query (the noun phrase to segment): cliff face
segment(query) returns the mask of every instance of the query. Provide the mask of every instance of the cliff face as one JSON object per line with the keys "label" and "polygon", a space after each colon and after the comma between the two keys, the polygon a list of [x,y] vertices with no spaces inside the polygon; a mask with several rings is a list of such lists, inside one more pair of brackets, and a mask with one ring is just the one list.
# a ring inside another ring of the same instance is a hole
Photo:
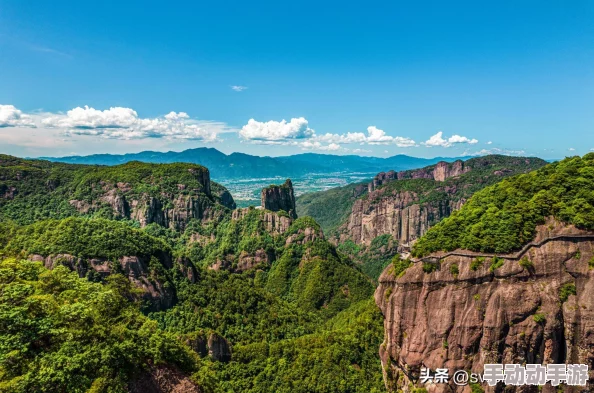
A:
{"label": "cliff face", "polygon": [[449,163],[442,161],[433,166],[414,170],[396,172],[394,171],[382,172],[375,176],[372,182],[369,183],[368,187],[368,191],[371,192],[380,186],[394,180],[415,179],[431,179],[442,182],[448,178],[461,175],[471,170],[472,169],[463,162],[464,161],[458,160],[452,163]]}
{"label": "cliff face", "polygon": [[[188,222],[192,219],[201,219],[207,221],[214,219],[222,213],[215,206],[219,204],[231,209],[235,208],[235,203],[229,192],[221,186],[217,187],[218,195],[211,193],[211,184],[208,170],[204,167],[203,170],[191,170],[189,171],[202,187],[194,189],[183,183],[177,184],[175,191],[161,191],[157,194],[146,192],[138,192],[128,183],[118,182],[114,185],[110,182],[102,181],[99,185],[103,194],[90,202],[83,200],[72,199],[68,202],[80,213],[85,214],[98,209],[106,205],[110,207],[114,218],[125,218],[138,221],[142,227],[152,223],[179,231],[183,231]],[[90,188],[96,188],[93,184]]]}
{"label": "cliff face", "polygon": [[274,212],[282,210],[288,213],[293,218],[297,218],[295,206],[295,198],[292,183],[290,179],[287,179],[283,185],[272,185],[266,188],[262,189],[261,196],[261,207]]}
{"label": "cliff face", "polygon": [[151,365],[149,369],[142,372],[139,377],[129,383],[128,389],[129,393],[202,393],[205,391],[198,386],[186,375],[178,369],[174,367],[166,365]]}
{"label": "cliff face", "polygon": [[[117,219],[124,218],[138,221],[143,226],[153,223],[176,230],[182,231],[191,219],[211,220],[221,216],[222,206],[232,210],[236,206],[230,193],[222,186],[211,181],[208,168],[190,164],[149,164],[137,162],[111,167],[60,164],[34,160],[26,160],[5,156],[0,161],[0,212],[22,224],[27,224],[43,218],[56,218],[56,211],[61,219],[68,216],[98,214]],[[32,202],[39,206],[31,210],[27,204]]]}
{"label": "cliff face", "polygon": [[[115,271],[120,272],[128,278],[132,284],[142,292],[142,297],[145,302],[147,311],[152,311],[168,309],[174,305],[176,297],[176,293],[172,285],[167,285],[167,280],[163,277],[158,277],[149,267],[149,262],[141,258],[134,256],[126,256],[119,259],[119,266],[105,259],[99,258],[86,259],[82,258],[78,258],[69,254],[60,254],[44,257],[40,255],[34,254],[29,256],[30,260],[43,262],[46,268],[51,269],[59,265],[63,265],[78,273],[79,277],[87,277],[99,279],[105,278]],[[171,268],[172,266],[168,255],[163,254],[161,263],[167,268]]]}
{"label": "cliff face", "polygon": [[[387,195],[381,190],[371,192],[369,199],[360,199],[355,202],[347,223],[343,227],[343,232],[340,237],[340,242],[350,239],[359,244],[369,245],[375,237],[388,233],[405,245],[423,235],[431,226],[461,207],[465,200],[453,200],[449,199],[446,192],[444,199],[428,203],[419,203],[420,196],[416,192],[407,191],[393,195]],[[371,202],[370,198],[375,198],[377,202]]]}
{"label": "cliff face", "polygon": [[[265,233],[275,238],[285,234],[289,229],[294,220],[293,218],[285,214],[264,210],[249,208],[235,209],[231,216],[231,220],[236,223],[247,223],[253,221],[258,222],[257,227],[261,230],[260,234],[247,234],[244,236],[259,236]],[[237,255],[231,253],[217,259],[209,268],[213,270],[228,270],[237,272],[241,272],[257,268],[268,268],[277,258],[276,254],[273,250],[261,248],[257,248],[254,252],[249,252],[242,250]]]}
{"label": "cliff face", "polygon": [[[375,293],[375,299],[384,316],[385,338],[379,352],[385,369],[386,385],[390,391],[411,391],[411,383],[416,385],[421,367],[481,372],[485,363],[573,363],[588,364],[591,371],[594,364],[594,271],[591,267],[594,260],[594,234],[552,221],[539,227],[536,239],[517,253],[497,256],[501,260],[493,267],[494,256],[459,250],[449,253],[433,254],[415,262],[401,275],[395,275],[393,266],[389,266],[380,276],[380,284]],[[428,385],[424,387],[430,392],[468,392],[464,388],[453,385]],[[424,273],[423,264],[433,266],[438,269],[430,273]],[[544,392],[555,392],[551,387],[545,387]],[[486,392],[495,392],[493,388],[486,387]],[[591,383],[594,372],[590,371]]]}
{"label": "cliff face", "polygon": [[397,172],[393,171],[379,173],[368,185],[368,194],[366,198],[356,200],[353,206],[347,222],[341,227],[339,241],[351,240],[358,244],[369,245],[375,237],[385,234],[389,234],[405,245],[423,235],[431,226],[461,207],[465,199],[453,200],[453,196],[458,191],[456,187],[443,187],[441,198],[427,203],[419,203],[422,195],[414,191],[393,192],[381,186],[394,181],[414,179],[429,179],[438,182],[442,182],[451,177],[459,176],[472,170],[459,160],[452,163],[440,162],[434,166],[414,170]]}
{"label": "cliff face", "polygon": [[375,237],[385,234],[391,235],[406,248],[412,242],[427,232],[430,227],[460,208],[473,193],[508,176],[528,172],[543,165],[544,161],[538,159],[495,156],[488,156],[472,159],[465,162],[459,160],[452,163],[443,162],[424,168],[398,172],[392,171],[379,173],[368,185],[367,194],[355,201],[351,209],[351,213],[346,221],[338,230],[337,243],[352,239],[355,243],[368,246]]}

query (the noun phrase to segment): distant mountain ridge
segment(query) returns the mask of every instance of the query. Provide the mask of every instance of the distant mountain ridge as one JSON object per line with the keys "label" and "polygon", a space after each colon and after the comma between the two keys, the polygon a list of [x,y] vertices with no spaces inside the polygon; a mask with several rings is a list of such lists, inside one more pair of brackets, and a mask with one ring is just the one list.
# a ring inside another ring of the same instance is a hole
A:
{"label": "distant mountain ridge", "polygon": [[350,155],[336,155],[309,153],[277,157],[263,157],[240,153],[225,154],[214,148],[195,148],[177,152],[171,151],[167,152],[145,151],[139,153],[119,154],[97,154],[85,156],[45,157],[38,158],[56,162],[79,164],[114,165],[135,161],[151,163],[170,163],[179,162],[199,164],[209,168],[213,179],[217,179],[281,177],[298,177],[313,173],[356,172],[376,173],[389,168],[400,170],[412,169],[435,164],[440,161],[452,162],[459,159],[465,160],[471,157],[453,157],[449,158],[437,157],[429,159],[400,155],[385,158]]}

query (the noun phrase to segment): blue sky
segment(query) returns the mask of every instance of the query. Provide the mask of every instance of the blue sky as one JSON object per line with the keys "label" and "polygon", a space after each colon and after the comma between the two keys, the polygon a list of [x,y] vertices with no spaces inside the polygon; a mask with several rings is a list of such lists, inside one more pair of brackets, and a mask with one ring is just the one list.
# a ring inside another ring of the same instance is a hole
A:
{"label": "blue sky", "polygon": [[0,0],[0,152],[25,156],[133,152],[143,150],[178,150],[201,146],[260,155],[284,155],[310,151],[381,156],[403,154],[425,157],[498,152],[556,158],[594,150],[594,2],[588,1],[314,2],[237,2],[233,1],[163,2],[109,1],[93,2]]}

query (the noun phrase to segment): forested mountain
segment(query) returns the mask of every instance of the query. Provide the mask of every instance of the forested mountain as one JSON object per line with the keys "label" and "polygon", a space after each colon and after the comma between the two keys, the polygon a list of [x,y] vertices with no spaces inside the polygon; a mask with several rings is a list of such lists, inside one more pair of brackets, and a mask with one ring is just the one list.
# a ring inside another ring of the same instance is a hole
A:
{"label": "forested mountain", "polygon": [[[528,173],[510,177],[475,193],[460,209],[431,228],[413,247],[411,260],[397,256],[381,275],[374,298],[385,317],[385,337],[379,351],[387,373],[387,387],[390,392],[428,388],[416,380],[421,367],[440,368],[455,364],[457,368],[482,373],[484,363],[524,364],[586,364],[591,371],[594,364],[594,274],[594,152],[581,157],[570,157]],[[585,386],[543,386],[542,391],[590,391],[594,378],[590,370]],[[497,389],[513,392],[525,391],[520,387],[500,384]],[[457,393],[465,392],[464,388],[450,383],[447,389]],[[472,391],[484,391],[478,384],[473,384]]]}
{"label": "forested mountain", "polygon": [[0,156],[0,391],[103,392],[177,391],[216,392],[376,392],[384,390],[377,349],[382,336],[381,317],[371,298],[374,284],[353,263],[326,240],[318,224],[309,217],[294,218],[294,196],[290,182],[262,190],[262,208],[234,209],[234,201],[225,188],[210,180],[208,168],[193,164],[151,164],[135,162],[110,167],[56,163]]}
{"label": "forested mountain", "polygon": [[[421,364],[433,368],[456,364],[479,372],[484,362],[562,363],[570,359],[592,365],[594,345],[591,269],[594,264],[594,200],[592,195],[594,153],[547,165],[540,159],[491,156],[450,163],[442,162],[419,170],[382,172],[371,182],[304,197],[310,204],[296,203],[291,180],[262,189],[261,206],[238,209],[228,190],[210,179],[210,171],[201,165],[185,163],[157,164],[134,162],[112,166],[77,165],[0,156],[0,392],[349,392],[424,391],[415,378]],[[359,211],[362,231],[347,230]],[[304,211],[319,215],[328,232]],[[553,346],[562,341],[567,351]]]}
{"label": "forested mountain", "polygon": [[388,168],[402,170],[421,167],[441,161],[453,161],[457,158],[434,158],[428,159],[399,155],[383,158],[348,155],[343,156],[309,153],[280,157],[266,157],[254,156],[242,153],[234,153],[227,155],[213,148],[197,148],[176,152],[161,152],[147,151],[138,153],[118,155],[112,154],[99,154],[87,156],[47,157],[41,158],[52,161],[67,163],[101,165],[117,165],[133,161],[138,161],[150,163],[170,163],[181,162],[199,164],[209,168],[213,178],[218,180],[243,178],[248,179],[256,177],[262,178],[273,177],[299,177],[313,173],[359,172],[372,173]]}
{"label": "forested mountain", "polygon": [[367,273],[376,278],[396,251],[407,251],[410,243],[420,237],[431,227],[458,209],[475,192],[504,178],[542,167],[546,162],[540,159],[491,155],[452,163],[442,162],[416,170],[380,172],[370,183],[355,184],[322,192],[301,195],[297,199],[297,210],[299,214],[312,216],[318,221],[328,236],[343,251],[363,265]]}

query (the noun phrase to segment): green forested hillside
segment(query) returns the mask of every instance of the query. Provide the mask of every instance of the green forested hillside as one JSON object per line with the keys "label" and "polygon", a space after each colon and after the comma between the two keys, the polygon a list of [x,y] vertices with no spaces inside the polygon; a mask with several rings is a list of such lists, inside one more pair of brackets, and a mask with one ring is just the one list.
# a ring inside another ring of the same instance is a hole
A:
{"label": "green forested hillside", "polygon": [[358,184],[351,184],[346,186],[334,188],[324,191],[303,194],[296,198],[296,207],[298,216],[311,216],[318,222],[326,234],[331,234],[348,218],[353,204],[356,199],[367,192],[366,182]]}
{"label": "green forested hillside", "polygon": [[[0,392],[22,393],[37,392],[125,392],[129,382],[135,379],[150,364],[164,364],[175,365],[190,374],[197,372],[202,367],[199,358],[173,334],[159,329],[158,324],[140,313],[137,307],[135,290],[127,279],[120,275],[113,275],[103,284],[93,283],[60,266],[52,270],[45,269],[40,263],[8,258],[0,261]],[[200,375],[196,374],[195,378],[200,381]]]}
{"label": "green forested hillside", "polygon": [[[522,158],[496,155],[467,159],[463,165],[471,171],[449,178],[442,182],[427,178],[413,178],[423,173],[427,175],[434,169],[435,165],[428,166],[420,169],[401,172],[402,180],[394,181],[388,181],[376,189],[383,189],[383,193],[376,193],[374,198],[380,198],[384,195],[401,191],[412,191],[422,196],[419,203],[444,199],[446,189],[453,189],[455,198],[467,198],[475,192],[506,177],[521,173],[525,173],[543,166],[547,162],[537,158]],[[342,224],[347,220],[355,200],[361,198],[368,198],[366,184],[353,184],[320,192],[304,194],[296,198],[298,215],[307,215],[313,217],[322,227],[325,233],[330,235]]]}
{"label": "green forested hillside", "polygon": [[[208,169],[197,164],[152,164],[133,162],[111,167],[55,163],[39,160],[27,160],[0,154],[0,217],[13,220],[21,224],[28,224],[48,218],[60,219],[76,215],[83,215],[110,218],[116,218],[116,213],[110,205],[116,197],[123,196],[129,200],[154,198],[160,200],[164,209],[170,206],[172,200],[180,196],[190,196],[202,201],[205,206],[217,207],[222,205],[233,208],[234,204],[225,188],[214,182],[210,182]],[[118,218],[130,218],[124,203]],[[85,209],[77,209],[74,200]]]}
{"label": "green forested hillside", "polygon": [[369,213],[383,200],[407,191],[416,196],[407,203],[425,205],[435,212],[428,223],[412,223],[417,226],[435,224],[437,220],[435,216],[443,215],[444,207],[454,202],[467,199],[476,192],[507,177],[537,169],[547,163],[539,158],[512,157],[496,155],[467,159],[463,164],[464,172],[441,181],[434,180],[433,175],[436,165],[414,170],[404,171],[398,174],[399,180],[391,179],[376,183],[373,193],[369,193],[366,184],[352,185],[320,192],[301,195],[297,199],[297,212],[301,215],[310,215],[320,223],[326,235],[340,241],[337,249],[357,263],[368,276],[376,280],[398,250],[398,240],[389,234],[382,234],[373,239],[369,245],[357,244],[349,239],[350,235],[344,224],[349,220],[353,206],[357,200],[361,200],[365,214]]}
{"label": "green forested hillside", "polygon": [[536,171],[512,177],[476,193],[472,197],[461,209],[431,229],[416,244],[413,249],[413,255],[420,256],[439,250],[451,250],[462,248],[476,251],[505,253],[517,249],[534,238],[537,224],[544,224],[546,217],[553,216],[564,222],[586,229],[594,229],[594,152],[581,157],[570,157],[559,162],[550,164]]}
{"label": "green forested hillside", "polygon": [[[382,320],[372,298],[374,286],[360,270],[324,238],[320,226],[308,216],[293,220],[285,213],[248,208],[235,218],[214,191],[209,198],[203,184],[194,184],[197,166],[161,166],[136,163],[108,168],[34,162],[3,156],[0,166],[0,286],[0,392],[38,391],[57,392],[126,392],[130,382],[157,363],[181,370],[208,392],[378,392],[384,390],[377,349],[383,337]],[[167,202],[162,193],[205,198],[211,209],[219,209],[220,214],[202,219],[187,217],[183,226],[167,227],[158,222],[142,223],[131,218],[113,216],[114,205],[100,205],[84,214],[72,207],[71,199],[102,203],[107,188],[131,199],[136,195],[149,195]],[[232,361],[216,361],[208,357],[200,358],[187,339],[211,331],[227,340],[232,349]],[[247,263],[255,254],[265,258],[257,263]],[[146,306],[162,297],[168,298],[156,307]],[[271,222],[288,227],[271,228]],[[27,261],[33,256],[46,262]]]}

